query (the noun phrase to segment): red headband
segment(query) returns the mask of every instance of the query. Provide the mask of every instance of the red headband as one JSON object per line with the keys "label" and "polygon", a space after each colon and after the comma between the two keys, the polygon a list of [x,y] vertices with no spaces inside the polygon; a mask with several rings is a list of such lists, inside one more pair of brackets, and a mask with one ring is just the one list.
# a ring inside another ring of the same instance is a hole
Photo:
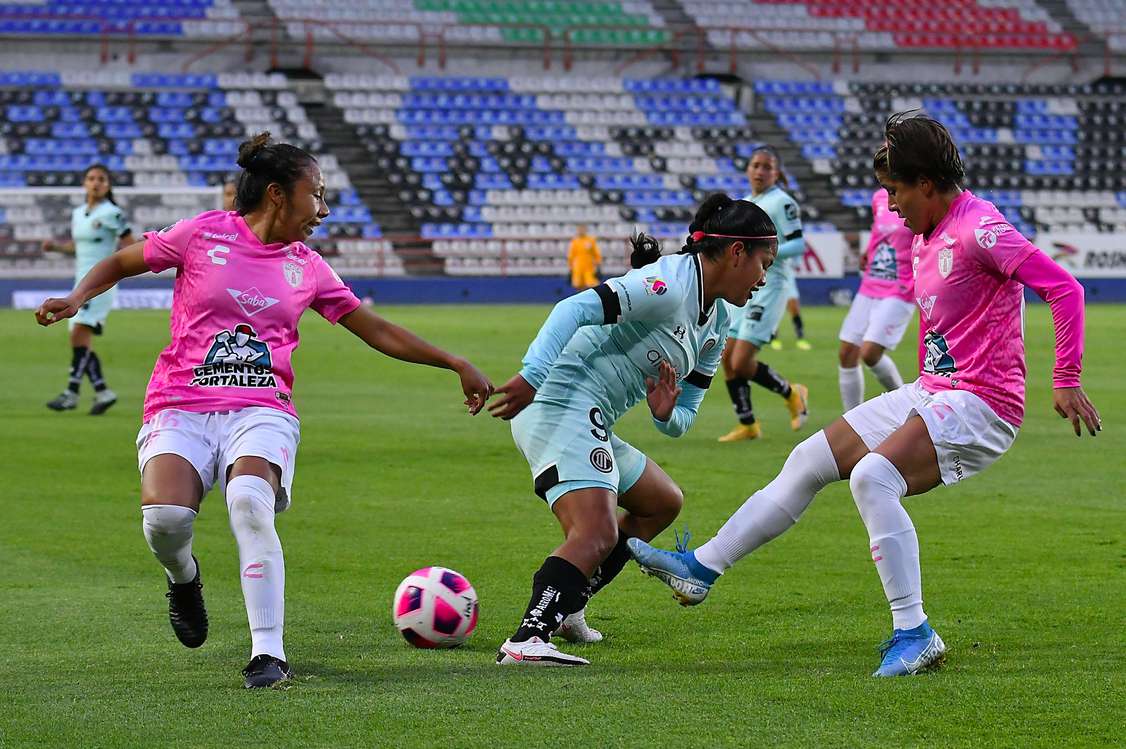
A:
{"label": "red headband", "polygon": [[778,239],[776,234],[761,236],[744,236],[706,233],[702,231],[695,231],[690,236],[693,241],[700,241],[706,237],[725,238],[749,240],[761,240]]}

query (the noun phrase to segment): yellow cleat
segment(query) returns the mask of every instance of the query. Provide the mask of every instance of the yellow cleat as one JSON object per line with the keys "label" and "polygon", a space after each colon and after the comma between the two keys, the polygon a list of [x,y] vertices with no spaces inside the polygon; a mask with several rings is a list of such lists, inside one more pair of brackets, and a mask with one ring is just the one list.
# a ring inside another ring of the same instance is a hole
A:
{"label": "yellow cleat", "polygon": [[791,426],[794,431],[800,430],[807,420],[808,416],[808,388],[804,385],[794,383],[791,387],[791,394],[787,400],[787,407],[791,416]]}
{"label": "yellow cleat", "polygon": [[769,342],[770,348],[776,351],[780,351],[783,350],[783,344],[779,338],[775,338]]}
{"label": "yellow cleat", "polygon": [[757,422],[750,425],[740,424],[730,432],[718,438],[718,441],[724,443],[745,440],[751,440],[760,438],[762,434],[761,426]]}
{"label": "yellow cleat", "polygon": [[812,349],[812,345],[805,339],[798,339],[796,343],[796,347],[800,350],[804,351],[808,351]]}

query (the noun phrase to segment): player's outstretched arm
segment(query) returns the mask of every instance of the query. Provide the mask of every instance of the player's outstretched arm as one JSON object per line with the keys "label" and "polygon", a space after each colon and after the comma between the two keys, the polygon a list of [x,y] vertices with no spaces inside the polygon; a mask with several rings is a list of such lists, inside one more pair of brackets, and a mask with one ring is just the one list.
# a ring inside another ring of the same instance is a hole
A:
{"label": "player's outstretched arm", "polygon": [[368,308],[362,306],[340,318],[340,324],[376,350],[386,355],[403,361],[448,369],[458,374],[470,413],[475,415],[481,411],[494,389],[492,382],[467,360],[449,353],[430,344],[407,330],[384,319]]}
{"label": "player's outstretched arm", "polygon": [[1016,268],[1013,277],[1036,292],[1050,306],[1056,338],[1056,361],[1053,373],[1053,398],[1055,411],[1062,417],[1070,421],[1076,435],[1081,437],[1082,425],[1086,425],[1088,432],[1094,437],[1101,428],[1101,419],[1097,410],[1082,389],[1080,379],[1084,341],[1084,294],[1082,286],[1067,272],[1040,250],[1036,250]]}
{"label": "player's outstretched arm", "polygon": [[44,301],[35,314],[37,322],[41,325],[46,326],[63,319],[72,318],[87,301],[110,288],[123,279],[144,273],[149,271],[143,255],[144,241],[139,241],[107,257],[95,265],[81,280],[68,296],[61,298],[50,298]]}

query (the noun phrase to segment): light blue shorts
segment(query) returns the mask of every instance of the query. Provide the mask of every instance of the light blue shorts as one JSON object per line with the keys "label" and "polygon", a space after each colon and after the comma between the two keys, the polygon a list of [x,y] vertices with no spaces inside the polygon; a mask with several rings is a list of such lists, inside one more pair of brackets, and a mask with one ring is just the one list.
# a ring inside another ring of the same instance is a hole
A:
{"label": "light blue shorts", "polygon": [[800,300],[800,294],[796,275],[792,275],[788,277],[784,290],[784,296],[785,300],[794,299]]}
{"label": "light blue shorts", "polygon": [[637,482],[645,469],[646,455],[613,434],[606,424],[602,410],[596,406],[578,403],[567,406],[535,401],[512,420],[511,425],[514,441],[529,464],[535,493],[551,507],[563,494],[583,488],[604,488],[621,496]]}
{"label": "light blue shorts", "polygon": [[771,283],[756,292],[746,306],[732,315],[732,323],[729,336],[749,342],[761,349],[770,342],[785,312],[786,300],[786,282],[778,283]]}
{"label": "light blue shorts", "polygon": [[113,305],[116,289],[112,288],[90,300],[80,308],[77,314],[69,320],[68,326],[72,328],[78,324],[86,325],[94,329],[96,333],[101,333],[104,324]]}

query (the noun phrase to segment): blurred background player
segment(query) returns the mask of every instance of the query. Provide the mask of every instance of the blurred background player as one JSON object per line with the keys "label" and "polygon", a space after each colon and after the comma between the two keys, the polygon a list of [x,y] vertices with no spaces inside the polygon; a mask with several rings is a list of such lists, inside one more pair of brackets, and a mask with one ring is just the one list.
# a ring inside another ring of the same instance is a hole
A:
{"label": "blurred background player", "polygon": [[[864,376],[860,361],[870,368],[886,392],[896,389],[904,384],[895,363],[884,351],[894,350],[906,331],[915,309],[911,254],[914,235],[905,227],[901,218],[889,208],[888,192],[882,187],[874,193],[872,200],[873,221],[868,245],[861,259],[862,282],[840,330],[839,383],[843,412],[851,410],[864,400]],[[877,152],[874,171],[882,185],[887,179],[887,151],[882,149]]]}
{"label": "blurred background player", "polygon": [[786,289],[795,273],[789,259],[801,256],[805,248],[798,203],[777,184],[785,179],[778,154],[772,147],[763,145],[753,151],[746,172],[753,192],[744,198],[761,207],[770,217],[778,231],[778,257],[767,275],[765,286],[741,309],[731,310],[732,322],[722,359],[727,389],[740,424],[718,439],[722,443],[759,438],[762,432],[753,410],[750,387],[753,382],[781,396],[785,401],[790,414],[792,429],[797,430],[805,423],[808,413],[808,391],[805,385],[791,383],[756,356],[773,338],[786,306]]}
{"label": "blurred background player", "polygon": [[[796,339],[795,345],[799,350],[806,351],[811,350],[812,346],[804,336],[804,323],[801,316],[800,299],[800,293],[795,271],[788,280],[785,293],[786,299],[786,312],[790,317],[794,328]],[[781,351],[784,347],[776,329],[769,344],[774,351]],[[801,261],[801,254],[789,260],[795,270]]]}
{"label": "blurred background player", "polygon": [[645,569],[667,583],[685,606],[703,601],[715,580],[735,562],[790,528],[826,484],[846,479],[869,536],[869,549],[891,610],[894,632],[880,647],[882,660],[873,676],[912,675],[942,662],[946,647],[924,614],[917,533],[902,503],[904,496],[922,494],[941,484],[955,484],[987,468],[1010,448],[1022,423],[1026,369],[1023,339],[1023,296],[1026,285],[1050,305],[1055,331],[1056,362],[1053,377],[1055,411],[1069,420],[1077,437],[1083,424],[1093,437],[1101,428],[1101,419],[1080,385],[1084,330],[1084,291],[1078,281],[1014,229],[994,205],[961,188],[965,166],[946,127],[928,117],[895,115],[887,121],[885,153],[876,157],[889,165],[881,180],[889,195],[889,206],[914,232],[914,290],[920,306],[922,371],[917,381],[863,403],[794,448],[778,476],[744,503],[711,540],[690,553],[682,544],[676,552],[659,551],[635,538],[628,541],[632,554]]}
{"label": "blurred background player", "polygon": [[580,291],[597,286],[599,282],[597,272],[602,261],[602,257],[595,238],[587,234],[587,225],[581,224],[576,227],[576,234],[572,239],[569,247],[567,259],[571,275],[571,284],[573,288]]}
{"label": "blurred background player", "polygon": [[228,176],[224,181],[222,187],[222,210],[227,211],[231,211],[235,210],[235,203],[237,192],[237,177],[233,176]]}
{"label": "blurred background player", "polygon": [[[75,254],[75,285],[99,261],[133,242],[131,228],[122,210],[115,202],[112,191],[112,176],[108,168],[101,164],[92,164],[83,174],[84,203],[74,208],[71,217],[71,240],[60,242],[44,240],[43,250],[67,252]],[[81,381],[88,376],[95,392],[90,414],[99,416],[115,404],[117,396],[106,384],[101,361],[93,347],[94,336],[103,334],[106,321],[115,297],[115,288],[111,288],[86,302],[68,324],[72,356],[66,390],[45,405],[55,411],[71,410],[77,407]]]}
{"label": "blurred background player", "polygon": [[[202,499],[215,483],[224,492],[240,561],[240,576],[252,638],[252,658],[243,671],[246,688],[268,687],[289,679],[292,673],[283,646],[285,566],[274,517],[289,506],[300,427],[292,401],[291,353],[298,345],[297,322],[307,308],[343,326],[374,349],[398,359],[457,371],[471,412],[479,412],[493,385],[468,362],[436,348],[364,307],[321,257],[302,243],[328,215],[323,177],[315,158],[289,144],[269,144],[266,132],[240,144],[237,213],[211,210],[155,233],[96,264],[66,299],[47,299],[35,314],[41,326],[75,316],[90,298],[126,277],[177,268],[171,316],[172,341],[159,355],[146,395],[143,422],[137,440],[144,536],[167,576],[170,623],[177,637],[186,647],[201,647],[209,633],[199,565],[192,553],[193,526]],[[256,291],[230,294],[232,284]],[[216,234],[224,236],[222,246],[207,239]]]}
{"label": "blurred background player", "polygon": [[[776,251],[776,230],[766,213],[752,203],[717,194],[707,198],[696,213],[687,242],[679,254],[661,257],[657,242],[643,235],[635,238],[631,272],[557,303],[525,355],[522,370],[496,391],[504,396],[489,406],[494,416],[512,420],[513,439],[530,465],[535,493],[548,503],[566,536],[534,575],[531,598],[519,628],[498,650],[497,664],[574,666],[589,661],[560,651],[549,641],[553,631],[579,624],[569,619],[618,574],[629,557],[626,538],[652,538],[677,518],[684,499],[680,489],[657,464],[613,433],[615,423],[635,404],[646,399],[657,430],[677,438],[690,428],[716,369],[729,323],[725,301],[742,306],[761,283]],[[587,629],[584,616],[576,634],[589,642],[602,638],[581,636]]]}

